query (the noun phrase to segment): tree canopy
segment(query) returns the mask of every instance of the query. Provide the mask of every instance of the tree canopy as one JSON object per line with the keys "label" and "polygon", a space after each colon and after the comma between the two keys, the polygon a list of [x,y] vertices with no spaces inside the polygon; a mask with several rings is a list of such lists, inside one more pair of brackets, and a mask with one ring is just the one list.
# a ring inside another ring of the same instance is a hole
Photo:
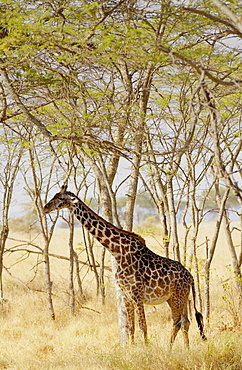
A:
{"label": "tree canopy", "polygon": [[[2,0],[0,6],[0,104],[1,142],[8,153],[3,153],[2,158],[18,158],[15,170],[7,164],[3,166],[1,181],[9,185],[8,178],[13,178],[9,188],[12,196],[13,182],[18,171],[23,176],[28,194],[36,209],[45,244],[43,251],[51,314],[54,318],[51,287],[48,247],[57,218],[52,219],[50,228],[41,211],[42,205],[55,186],[69,181],[73,191],[85,197],[96,198],[97,210],[101,209],[103,217],[118,226],[131,231],[134,223],[135,202],[139,208],[139,192],[145,192],[141,205],[146,200],[156,208],[162,231],[162,253],[187,264],[187,235],[191,233],[190,260],[196,260],[196,240],[200,226],[208,213],[216,207],[217,221],[213,239],[207,247],[205,273],[207,282],[222,219],[236,277],[241,277],[242,249],[236,250],[232,240],[228,208],[233,207],[239,221],[239,207],[234,206],[234,198],[239,205],[242,201],[241,182],[241,150],[242,146],[241,111],[242,66],[241,59],[242,43],[241,2],[237,0],[181,0],[113,0],[105,1],[77,0],[73,1],[59,0]],[[183,223],[186,233],[183,252],[178,236],[178,221]],[[3,231],[8,229],[8,208],[3,207]],[[0,259],[2,260],[7,233],[2,233]],[[117,196],[122,188],[122,212],[118,212]],[[242,297],[240,279],[236,279],[237,288]],[[104,271],[104,253],[99,273]],[[91,255],[92,264],[96,270],[95,258]],[[198,263],[196,264],[197,278],[199,283]],[[12,203],[9,197],[3,205]],[[102,279],[96,279],[104,287]]]}

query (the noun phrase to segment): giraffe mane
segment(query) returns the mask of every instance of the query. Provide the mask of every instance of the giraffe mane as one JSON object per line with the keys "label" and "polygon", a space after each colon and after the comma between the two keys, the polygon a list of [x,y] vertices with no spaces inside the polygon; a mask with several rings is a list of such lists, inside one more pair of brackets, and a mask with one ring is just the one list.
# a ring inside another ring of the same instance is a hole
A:
{"label": "giraffe mane", "polygon": [[146,246],[146,243],[144,238],[138,234],[134,233],[135,232],[130,232],[126,230],[119,228],[108,221],[107,221],[102,217],[99,215],[94,211],[85,203],[77,196],[71,192],[67,191],[66,192],[67,194],[78,199],[78,201],[85,204],[89,211],[91,213],[100,220],[109,225],[109,226],[126,235],[137,238],[141,242]]}

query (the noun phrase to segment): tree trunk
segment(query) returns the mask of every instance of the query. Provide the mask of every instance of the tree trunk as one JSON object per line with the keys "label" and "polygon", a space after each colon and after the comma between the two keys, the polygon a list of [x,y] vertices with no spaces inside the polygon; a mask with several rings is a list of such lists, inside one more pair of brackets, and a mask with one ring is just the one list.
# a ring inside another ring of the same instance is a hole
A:
{"label": "tree trunk", "polygon": [[52,289],[53,283],[51,280],[50,269],[49,250],[49,240],[45,239],[44,242],[44,248],[43,252],[45,267],[45,275],[46,289],[48,306],[51,319],[55,320],[55,316],[53,303],[52,296]]}
{"label": "tree trunk", "polygon": [[[102,179],[99,184],[100,204],[101,202],[102,212],[102,217],[109,222],[113,222],[112,215],[112,206],[111,199],[108,192],[107,187],[103,186],[102,185]],[[105,302],[105,292],[104,269],[106,250],[106,248],[102,246],[101,249],[100,269],[99,274],[99,284],[102,301],[103,305]]]}
{"label": "tree trunk", "polygon": [[[118,317],[119,333],[120,345],[123,346],[127,343],[128,337],[128,332],[127,315],[126,308],[124,303],[122,291],[117,283],[115,278],[117,269],[117,265],[116,260],[112,255],[111,257],[111,265],[115,283],[116,297],[117,303]],[[110,197],[107,197],[105,203],[106,207],[103,211],[103,216],[107,221],[112,222],[112,218],[110,212],[110,210],[112,206]],[[104,265],[104,260],[103,262],[103,267]],[[107,192],[106,195],[108,195]]]}
{"label": "tree trunk", "polygon": [[[205,275],[205,291],[204,295],[205,295],[204,301],[205,309],[205,313],[204,315],[205,321],[209,326],[210,310],[210,269],[211,265],[214,255],[220,230],[223,217],[223,215],[226,203],[229,193],[230,189],[227,189],[220,204],[220,208],[218,218],[216,223],[215,230],[211,243],[209,250],[208,247],[208,242],[206,239],[206,250],[207,250],[206,254]],[[219,196],[218,192],[218,188],[216,190],[217,196]],[[215,186],[216,188],[216,183]]]}
{"label": "tree trunk", "polygon": [[104,275],[105,267],[104,269],[105,262],[106,248],[102,246],[101,249],[100,267],[99,274],[99,291],[101,294],[102,303],[104,306],[105,302],[105,298],[106,294],[105,287]]}
{"label": "tree trunk", "polygon": [[151,189],[146,184],[146,189],[149,191],[151,196],[154,200],[155,205],[156,205],[161,224],[162,238],[162,243],[164,250],[166,258],[169,258],[169,229],[168,225],[170,224],[169,215],[169,211],[166,194],[166,190],[161,178],[161,176],[155,153],[153,148],[152,143],[149,132],[148,132],[146,136],[147,142],[147,152],[149,153],[148,158],[148,162],[150,174]]}
{"label": "tree trunk", "polygon": [[[218,191],[217,190],[218,194],[217,201],[220,208],[222,212],[223,224],[227,242],[231,256],[232,264],[235,276],[235,281],[236,287],[238,292],[240,305],[242,304],[242,277],[241,273],[239,260],[237,256],[234,244],[232,238],[232,234],[230,228],[230,224],[225,207],[225,205],[223,208],[223,201],[222,201]],[[224,199],[227,199],[230,189],[227,189],[226,193],[225,191]]]}
{"label": "tree trunk", "polygon": [[87,256],[90,266],[92,266],[96,282],[96,291],[97,297],[99,294],[99,290],[100,292],[99,285],[99,277],[98,270],[97,270],[95,258],[93,250],[93,246],[94,242],[89,233],[89,232],[84,229],[83,224],[82,226],[83,238],[85,246]]}
{"label": "tree trunk", "polygon": [[223,215],[223,219],[224,223],[223,224],[225,232],[226,238],[230,253],[231,256],[232,264],[235,276],[235,282],[237,289],[238,292],[240,305],[242,305],[242,277],[240,267],[235,248],[232,238],[232,234],[230,228],[230,223],[227,214],[226,210],[224,210]]}
{"label": "tree trunk", "polygon": [[[30,146],[29,151],[29,156],[32,174],[33,184],[33,188],[26,188],[33,201],[35,205],[38,216],[39,224],[40,222],[41,231],[44,242],[43,256],[45,267],[45,278],[47,298],[48,306],[51,319],[55,320],[55,315],[52,296],[52,285],[50,269],[49,248],[50,241],[53,234],[54,228],[57,220],[58,212],[55,219],[52,223],[51,228],[48,227],[46,217],[44,217],[42,212],[43,206],[42,200],[40,194],[41,194],[40,187],[41,189],[43,179],[38,177],[38,169],[39,161],[35,159],[37,158],[36,148],[32,142],[33,146]],[[51,177],[52,171],[51,169],[49,176]],[[32,138],[29,138],[30,143]],[[29,186],[27,182],[25,183]]]}
{"label": "tree trunk", "polygon": [[161,224],[162,236],[163,245],[165,253],[165,257],[168,258],[169,258],[169,240],[168,236],[169,232],[168,228],[166,215],[165,213],[164,202],[161,200],[159,203],[158,208],[158,212]]}
{"label": "tree trunk", "polygon": [[74,280],[74,276],[73,278],[74,272],[74,250],[73,246],[74,238],[74,215],[72,214],[70,214],[69,221],[69,252],[70,256],[69,273],[69,284],[70,304],[70,310],[72,315],[74,315],[75,311],[75,297]]}
{"label": "tree trunk", "polygon": [[0,235],[0,301],[2,301],[4,297],[3,290],[3,278],[2,274],[3,270],[3,255],[5,248],[6,242],[8,237],[9,231],[8,225],[4,224],[4,222],[3,221],[2,229]]}
{"label": "tree trunk", "polygon": [[85,298],[82,286],[82,282],[80,276],[80,271],[78,257],[77,253],[74,250],[73,253],[73,257],[76,270],[76,274],[78,290],[81,298],[83,301]]}
{"label": "tree trunk", "polygon": [[[118,166],[118,161],[116,155],[110,162],[110,167],[106,170],[103,162],[101,158],[101,168],[98,167],[96,162],[94,162],[92,158],[88,157],[84,151],[83,156],[87,161],[90,165],[94,171],[98,183],[100,198],[101,196],[102,215],[108,222],[113,222],[112,211],[112,198],[110,192],[112,184],[114,179],[115,173],[115,166]],[[122,293],[120,288],[116,282],[115,276],[116,268],[115,262],[113,258],[111,258],[112,266],[112,270],[115,282],[116,295],[117,303],[118,314],[119,330],[120,344],[123,345],[127,342],[128,335],[127,322],[127,317],[126,310],[123,299]],[[124,131],[121,129],[116,137],[117,141],[121,139]],[[104,265],[100,267],[102,268],[104,273]],[[102,259],[104,264],[104,259],[102,254]],[[95,265],[95,260],[93,260],[93,265]],[[100,284],[100,279],[97,283]]]}
{"label": "tree trunk", "polygon": [[[133,228],[134,212],[135,202],[137,194],[140,166],[144,136],[145,132],[146,114],[148,101],[150,93],[150,88],[152,80],[154,69],[153,65],[150,65],[145,72],[144,78],[141,74],[140,79],[140,85],[141,85],[139,93],[140,97],[138,102],[139,106],[139,118],[138,116],[139,121],[137,127],[135,127],[135,139],[134,150],[133,159],[131,169],[130,177],[130,181],[125,212],[125,229],[131,232]],[[128,79],[130,84],[132,82]]]}
{"label": "tree trunk", "polygon": [[[128,341],[129,334],[128,328],[127,313],[123,298],[122,292],[119,286],[114,278],[115,284],[116,297],[117,305],[118,318],[119,334],[119,338],[120,344],[122,347],[126,345]],[[115,276],[117,269],[117,263],[114,257],[112,255],[111,258],[112,270],[113,276]]]}
{"label": "tree trunk", "polygon": [[174,260],[180,261],[180,256],[179,241],[178,237],[177,224],[175,208],[174,200],[173,187],[173,177],[171,176],[167,176],[167,195],[169,210],[170,217],[171,237],[173,253],[173,256]]}

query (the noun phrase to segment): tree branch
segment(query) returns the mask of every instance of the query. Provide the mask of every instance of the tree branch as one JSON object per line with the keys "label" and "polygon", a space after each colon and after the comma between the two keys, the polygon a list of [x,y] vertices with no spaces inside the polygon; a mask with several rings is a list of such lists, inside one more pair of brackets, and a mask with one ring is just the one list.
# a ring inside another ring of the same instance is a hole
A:
{"label": "tree branch", "polygon": [[[24,105],[19,96],[16,92],[9,78],[5,68],[1,68],[1,65],[0,67],[0,75],[3,83],[8,90],[12,99],[13,99],[19,108],[28,120],[38,127],[42,134],[49,139],[49,138],[53,138],[51,133],[46,127],[38,118],[31,114],[27,107]],[[2,62],[1,58],[0,62]]]}
{"label": "tree branch", "polygon": [[217,170],[219,175],[225,182],[228,189],[232,189],[239,202],[242,204],[242,191],[229,173],[227,172],[222,158],[220,141],[218,129],[218,123],[217,110],[213,99],[208,89],[204,84],[203,89],[205,100],[210,111],[211,123],[211,135],[213,140],[214,148],[214,156]]}
{"label": "tree branch", "polygon": [[204,75],[214,82],[218,84],[228,86],[232,86],[238,84],[242,84],[242,80],[228,81],[226,81],[222,79],[217,78],[214,76],[206,69],[201,65],[196,63],[192,60],[184,56],[179,53],[175,52],[168,48],[162,45],[157,45],[157,48],[163,52],[171,56],[174,60],[177,59],[183,61],[188,65],[189,65],[194,69],[200,74],[204,73]]}
{"label": "tree branch", "polygon": [[240,37],[242,37],[242,20],[241,16],[237,16],[227,5],[220,0],[211,0],[216,7],[226,16],[234,23],[234,27],[238,30],[241,35]]}
{"label": "tree branch", "polygon": [[[228,27],[237,35],[242,38],[242,30],[241,30],[233,24],[227,20],[221,18],[212,14],[210,14],[202,10],[188,7],[183,7],[183,10],[203,16],[215,22],[223,24]],[[215,3],[216,0],[213,2]]]}

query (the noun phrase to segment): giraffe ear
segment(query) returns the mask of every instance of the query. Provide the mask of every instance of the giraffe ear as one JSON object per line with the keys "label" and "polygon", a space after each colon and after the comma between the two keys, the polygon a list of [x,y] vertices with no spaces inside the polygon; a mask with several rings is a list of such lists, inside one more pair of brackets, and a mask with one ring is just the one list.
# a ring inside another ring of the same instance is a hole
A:
{"label": "giraffe ear", "polygon": [[64,194],[67,189],[67,185],[62,185],[60,192],[62,194]]}

